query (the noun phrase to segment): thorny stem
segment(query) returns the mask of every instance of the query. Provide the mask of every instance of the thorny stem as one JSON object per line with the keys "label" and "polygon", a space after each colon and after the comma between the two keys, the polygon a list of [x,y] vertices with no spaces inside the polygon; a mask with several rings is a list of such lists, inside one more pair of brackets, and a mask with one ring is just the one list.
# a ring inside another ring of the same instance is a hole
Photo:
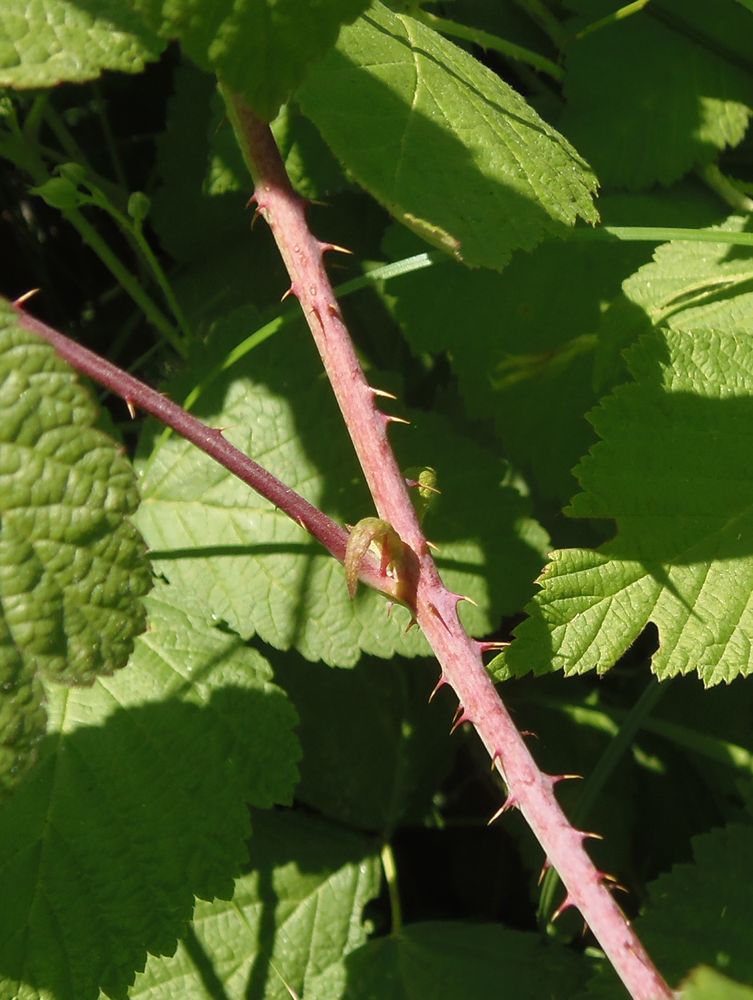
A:
{"label": "thorny stem", "polygon": [[486,647],[465,635],[456,611],[461,597],[448,591],[441,582],[386,435],[389,418],[377,409],[374,390],[367,384],[323,265],[323,253],[335,248],[316,239],[307,227],[304,202],[292,189],[269,126],[255,116],[240,97],[221,87],[230,119],[256,186],[252,201],[269,224],[291,278],[291,291],[299,300],[321,356],[380,517],[389,522],[416,555],[417,565],[414,613],[442,668],[439,685],[450,683],[462,706],[456,724],[472,723],[509,790],[501,810],[518,807],[545,851],[547,863],[557,870],[568,893],[560,909],[576,905],[634,1000],[659,1000],[673,995],[603,882],[606,877],[594,865],[582,846],[588,835],[572,827],[556,800],[553,787],[564,777],[541,773],[485,670],[480,652]]}
{"label": "thorny stem", "polygon": [[[208,426],[175,403],[118,367],[28,314],[16,304],[15,309],[21,326],[44,339],[75,369],[124,399],[130,409],[137,408],[152,415],[198,447],[279,509],[312,535],[340,562],[344,561],[348,535],[344,529],[290,488],[227,441],[221,430]],[[367,556],[360,564],[359,577],[365,583],[392,598],[396,597],[397,586],[395,581],[381,573],[376,558]]]}

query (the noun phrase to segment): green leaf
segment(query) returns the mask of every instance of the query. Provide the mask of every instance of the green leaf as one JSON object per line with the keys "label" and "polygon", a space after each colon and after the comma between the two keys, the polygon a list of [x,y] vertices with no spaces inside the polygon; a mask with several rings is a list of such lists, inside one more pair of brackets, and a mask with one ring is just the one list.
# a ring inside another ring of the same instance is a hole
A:
{"label": "green leaf", "polygon": [[426,240],[468,264],[502,269],[515,248],[531,249],[545,238],[564,234],[579,216],[593,223],[598,218],[591,202],[595,181],[587,165],[555,130],[546,124],[517,93],[461,49],[407,15],[395,14],[376,1],[356,23],[342,30],[337,45],[311,74],[297,97],[305,114],[314,121],[332,150],[357,181],[402,222]]}
{"label": "green leaf", "polygon": [[[415,353],[447,351],[470,416],[493,419],[507,455],[524,472],[541,495],[566,503],[576,486],[570,470],[594,439],[584,415],[597,400],[592,384],[592,368],[601,303],[617,293],[620,280],[646,256],[645,247],[551,243],[536,248],[531,254],[517,254],[502,274],[470,270],[450,263],[408,275],[388,285],[384,296]],[[388,254],[393,257],[412,252],[401,233],[394,231],[387,237]],[[584,273],[589,274],[589,283],[581,281]]]}
{"label": "green leaf", "polygon": [[217,995],[211,982],[221,982],[223,998],[241,1000],[250,996],[262,1000],[290,1000],[290,990],[308,995],[308,984],[320,971],[365,942],[366,930],[361,916],[365,904],[377,894],[380,881],[380,864],[373,841],[314,818],[292,813],[277,812],[269,815],[254,813],[250,850],[255,870],[237,880],[232,901],[198,902],[190,932],[171,958],[149,958],[144,973],[138,976],[129,996],[132,1000],[158,1000],[167,996],[178,996],[183,1000],[213,1000]]}
{"label": "green leaf", "polygon": [[530,616],[516,631],[516,642],[493,664],[496,675],[561,668],[568,674],[590,670],[607,671],[651,620],[659,629],[659,647],[651,666],[660,679],[695,671],[707,686],[752,672],[750,637],[753,621],[749,597],[753,584],[753,563],[748,541],[753,535],[753,480],[746,462],[753,390],[753,351],[747,331],[698,329],[655,331],[644,336],[627,356],[634,382],[618,387],[590,417],[602,440],[575,471],[585,490],[575,498],[569,513],[579,517],[615,518],[618,528],[615,538],[596,551],[576,549],[555,552],[541,579],[542,588],[528,608]]}
{"label": "green leaf", "polygon": [[[221,153],[212,148],[226,132],[232,141],[232,134],[223,116],[214,80],[191,65],[180,65],[175,73],[173,91],[168,103],[166,130],[157,138],[157,165],[161,183],[152,200],[151,221],[166,249],[181,262],[212,259],[231,241],[244,239],[244,247],[248,244],[248,220],[244,210],[250,180],[234,194],[227,182],[223,194],[209,191],[210,166],[216,173],[221,162],[223,175],[246,179],[248,175],[236,143],[234,151],[223,141]],[[187,204],[191,204],[191,213],[184,211]]]}
{"label": "green leaf", "polygon": [[[738,145],[746,130],[753,103],[753,76],[733,50],[739,45],[749,55],[753,42],[753,20],[731,0],[717,0],[713,18],[709,18],[706,0],[684,0],[654,6],[583,38],[568,47],[565,92],[569,107],[560,123],[564,133],[586,154],[604,185],[634,189],[646,188],[657,182],[669,185],[696,166],[711,163],[725,147]],[[704,36],[712,32],[720,37],[709,42]]]}
{"label": "green leaf", "polygon": [[54,734],[44,741],[38,766],[0,811],[0,892],[14,904],[0,909],[0,995],[26,1000],[41,997],[69,1000],[96,998],[100,988],[110,996],[122,996],[147,954],[171,954],[191,915],[195,897],[231,896],[233,879],[247,858],[248,815],[245,801],[264,805],[289,800],[296,777],[295,715],[281,690],[270,683],[271,669],[260,655],[244,647],[238,637],[210,626],[196,603],[177,599],[174,589],[161,586],[147,599],[151,628],[138,642],[128,670],[83,689],[50,689],[47,700]]}
{"label": "green leaf", "polygon": [[54,208],[65,210],[76,208],[83,204],[85,196],[80,194],[75,184],[63,176],[51,178],[39,187],[30,187],[30,193],[40,196],[46,204]]}
{"label": "green leaf", "polygon": [[[447,737],[455,704],[450,699],[427,702],[439,675],[436,662],[408,662],[395,659],[387,663],[364,657],[352,671],[333,671],[323,665],[309,663],[294,654],[273,655],[274,674],[291,698],[300,716],[299,733],[303,749],[300,780],[295,797],[325,816],[355,828],[378,831],[387,839],[399,823],[420,823],[429,811],[433,797],[452,760],[454,744]],[[347,724],[350,717],[358,719],[358,726]]]}
{"label": "green leaf", "polygon": [[113,440],[94,427],[97,409],[72,372],[45,342],[20,328],[9,304],[0,302],[0,691],[0,788],[13,783],[30,759],[35,741],[44,734],[41,678],[76,684],[90,683],[96,675],[122,668],[145,621],[140,599],[149,589],[151,574],[143,543],[129,519],[139,502],[132,468]]}
{"label": "green leaf", "polygon": [[[596,362],[596,378],[603,385],[625,373],[621,356],[624,350],[654,325],[663,324],[673,328],[690,330],[702,326],[729,331],[737,330],[753,321],[753,292],[749,286],[753,276],[753,251],[746,247],[731,248],[727,242],[714,243],[679,242],[664,244],[656,249],[653,260],[623,282],[622,294],[613,301],[604,315],[599,331],[599,344]],[[750,220],[732,216],[718,227],[720,233],[749,231]]]}
{"label": "green leaf", "polygon": [[681,1000],[753,1000],[753,988],[737,983],[716,971],[706,967],[699,967],[684,983],[680,994]]}
{"label": "green leaf", "polygon": [[306,1000],[366,1000],[374,997],[404,1000],[415,997],[430,997],[435,1000],[485,1000],[500,993],[500,985],[504,983],[504,994],[519,1000],[539,1000],[543,997],[568,1000],[577,993],[583,970],[579,959],[561,947],[542,943],[537,935],[508,930],[499,925],[447,923],[414,923],[389,936],[369,943],[326,971],[310,984]]}
{"label": "green leaf", "polygon": [[[659,877],[649,888],[649,899],[644,913],[635,923],[636,932],[670,984],[676,983],[698,965],[706,965],[748,985],[753,985],[753,954],[749,946],[753,918],[749,889],[753,871],[753,829],[750,825],[732,824],[693,839],[693,862],[676,865],[670,872]],[[622,1000],[625,988],[617,982],[615,974],[605,965],[589,985],[587,996],[597,1000]],[[731,993],[729,997],[737,999],[739,993]]]}
{"label": "green leaf", "polygon": [[65,81],[80,82],[97,78],[104,69],[135,73],[142,71],[146,63],[159,58],[165,44],[145,27],[130,5],[116,0],[99,0],[93,5],[70,0],[3,0],[0,10],[0,86],[20,89],[49,87]]}
{"label": "green leaf", "polygon": [[312,122],[301,114],[293,103],[282,108],[280,113],[272,124],[272,130],[291,183],[300,195],[310,200],[319,200],[352,186]]}
{"label": "green leaf", "polygon": [[[354,601],[348,599],[344,570],[299,527],[192,446],[173,437],[158,446],[145,467],[139,522],[160,573],[200,597],[208,609],[245,637],[255,633],[277,649],[297,648],[307,659],[322,659],[329,664],[354,665],[362,651],[387,658],[395,652],[411,655],[428,650],[417,629],[405,634],[409,613],[398,606],[388,621],[384,598],[362,587]],[[203,393],[195,410],[209,424],[224,427],[227,438],[336,519],[351,525],[373,512],[341,419],[311,340],[299,327],[285,329],[230,369]],[[526,501],[511,488],[500,485],[507,470],[490,452],[452,430],[445,420],[421,413],[413,430],[395,435],[401,466],[430,465],[437,469],[442,495],[426,518],[426,530],[440,548],[440,567],[449,586],[476,599],[479,608],[468,606],[463,618],[474,631],[489,632],[501,612],[514,612],[526,595],[547,536],[528,516]],[[229,348],[249,333],[244,312],[230,315],[210,345],[208,358],[198,358],[185,377],[185,386],[192,386]],[[182,382],[168,387],[173,399],[183,398]],[[505,563],[512,551],[519,558],[514,570]],[[154,442],[145,439],[141,454],[149,455]]]}
{"label": "green leaf", "polygon": [[164,38],[179,40],[185,52],[201,68],[215,72],[233,89],[242,93],[257,114],[269,122],[300,83],[311,66],[335,41],[340,25],[357,17],[366,6],[367,0],[261,0],[215,0],[211,4],[188,0],[132,0],[132,6],[143,14],[148,24]]}

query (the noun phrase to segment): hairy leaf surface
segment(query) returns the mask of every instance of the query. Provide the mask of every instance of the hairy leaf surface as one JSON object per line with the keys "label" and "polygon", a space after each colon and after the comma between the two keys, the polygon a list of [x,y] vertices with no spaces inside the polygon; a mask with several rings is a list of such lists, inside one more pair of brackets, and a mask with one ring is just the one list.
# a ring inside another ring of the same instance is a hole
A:
{"label": "hairy leaf surface", "polygon": [[108,673],[124,665],[145,620],[140,598],[149,590],[151,574],[143,543],[129,519],[139,503],[133,470],[113,440],[94,427],[98,408],[73,373],[45,342],[18,327],[12,308],[3,302],[0,306],[0,744],[0,787],[13,783],[29,759],[34,744],[44,733],[41,679],[57,680],[72,684],[89,684],[97,674]]}
{"label": "hairy leaf surface", "polygon": [[244,647],[237,636],[213,628],[195,602],[177,599],[173,588],[160,587],[148,599],[150,629],[138,642],[128,669],[87,689],[51,688],[47,697],[53,732],[42,746],[39,765],[0,811],[0,893],[14,905],[0,908],[0,995],[25,1000],[90,1000],[100,993],[121,997],[148,953],[171,954],[191,915],[195,897],[231,896],[233,879],[247,858],[248,802],[266,806],[289,799],[296,779],[295,715],[283,692],[272,684],[270,667],[260,655]]}
{"label": "hairy leaf surface", "polygon": [[426,240],[468,264],[502,269],[515,248],[531,249],[545,238],[561,234],[580,217],[592,222],[598,218],[591,202],[596,183],[588,167],[564,138],[542,120],[518,94],[468,54],[406,14],[395,14],[376,1],[358,21],[341,31],[337,45],[311,74],[298,96],[303,109],[356,180],[403,222]]}
{"label": "hairy leaf surface", "polygon": [[81,3],[76,0],[4,0],[0,6],[0,86],[21,89],[47,87],[66,81],[79,82],[97,78],[104,69],[135,73],[142,71],[146,63],[158,58],[165,43],[146,28],[130,4],[115,0],[97,0],[96,4]]}
{"label": "hairy leaf surface", "polygon": [[250,996],[266,1000],[290,1000],[290,989],[301,995],[320,971],[365,942],[367,932],[362,917],[363,906],[378,893],[381,871],[374,841],[313,817],[283,812],[264,814],[256,812],[253,817],[253,833],[249,843],[253,870],[237,880],[232,900],[197,903],[189,937],[180,943],[174,957],[150,958],[143,975],[139,975],[129,996],[134,1000],[156,1000],[173,995],[186,1000],[214,1000],[216,994],[204,974],[208,965],[221,983],[226,1000],[243,1000]]}

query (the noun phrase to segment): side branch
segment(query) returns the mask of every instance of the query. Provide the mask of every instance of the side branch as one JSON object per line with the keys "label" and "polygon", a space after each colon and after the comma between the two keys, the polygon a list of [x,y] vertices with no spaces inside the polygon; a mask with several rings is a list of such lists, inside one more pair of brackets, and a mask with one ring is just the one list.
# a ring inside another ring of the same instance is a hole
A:
{"label": "side branch", "polygon": [[[340,562],[344,563],[348,534],[342,527],[226,440],[220,430],[208,426],[174,402],[108,361],[33,317],[16,305],[15,310],[20,325],[50,343],[61,357],[78,371],[122,398],[130,409],[138,408],[150,414],[194,444],[259,494],[268,500],[313,536]],[[360,564],[358,574],[363,582],[396,600],[397,582],[382,573],[375,558],[367,554]]]}
{"label": "side branch", "polygon": [[508,788],[508,797],[502,808],[519,807],[567,890],[561,909],[577,906],[633,998],[644,1000],[671,998],[672,994],[605,885],[605,875],[596,868],[582,845],[588,835],[571,826],[554,796],[554,786],[561,777],[541,773],[488,676],[481,659],[482,645],[467,636],[458,618],[457,607],[463,597],[447,591],[438,574],[386,434],[390,419],[375,406],[379,391],[368,386],[323,265],[323,253],[337,248],[316,239],[307,227],[304,201],[293,191],[269,127],[254,115],[239,96],[223,90],[227,110],[256,187],[251,201],[270,226],[291,279],[290,293],[298,298],[325,367],[381,519],[391,526],[416,555],[417,567],[413,612],[441,664],[440,686],[449,683],[461,702],[456,723],[471,722]]}

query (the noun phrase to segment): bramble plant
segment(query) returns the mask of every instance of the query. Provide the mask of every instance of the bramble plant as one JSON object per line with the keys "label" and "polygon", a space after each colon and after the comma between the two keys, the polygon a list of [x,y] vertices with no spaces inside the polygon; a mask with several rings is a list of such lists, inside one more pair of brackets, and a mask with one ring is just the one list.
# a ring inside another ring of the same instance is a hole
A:
{"label": "bramble plant", "polygon": [[0,139],[5,259],[0,317],[0,629],[0,1000],[439,997],[444,998],[752,998],[753,750],[751,500],[747,447],[753,422],[753,142],[753,2],[689,0],[454,0],[450,3],[283,0],[4,0],[0,14]]}

